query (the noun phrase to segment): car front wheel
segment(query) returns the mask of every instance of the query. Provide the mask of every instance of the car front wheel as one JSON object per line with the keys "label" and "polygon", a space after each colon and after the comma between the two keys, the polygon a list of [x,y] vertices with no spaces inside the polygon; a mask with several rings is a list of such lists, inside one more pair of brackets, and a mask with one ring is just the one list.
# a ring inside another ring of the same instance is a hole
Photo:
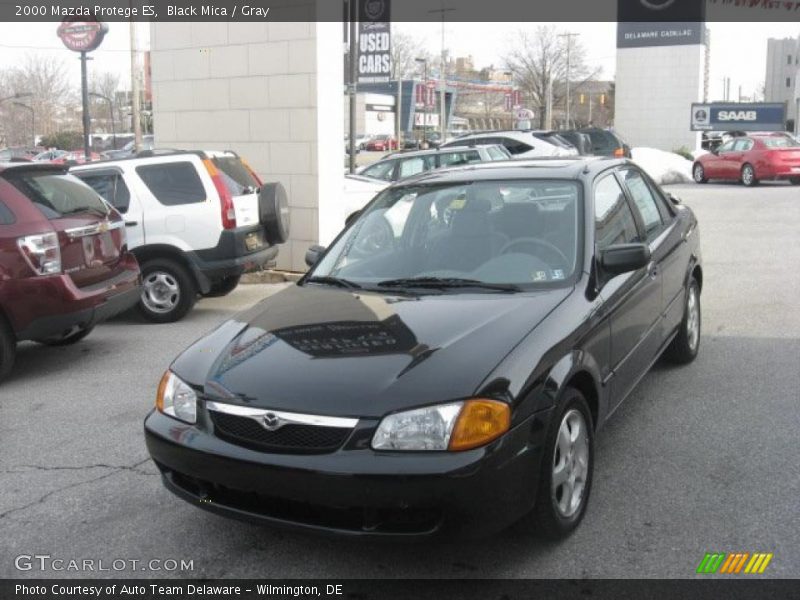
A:
{"label": "car front wheel", "polygon": [[141,267],[142,275],[142,291],[138,309],[142,316],[151,322],[160,323],[174,322],[184,317],[195,304],[197,297],[197,288],[191,275],[188,270],[178,263],[169,259],[153,259],[144,263]]}
{"label": "car front wheel", "polygon": [[547,434],[539,481],[536,504],[533,511],[523,522],[525,527],[550,539],[558,539],[566,537],[576,529],[583,517],[588,503],[593,473],[594,441],[591,414],[585,398],[579,390],[569,387],[565,391],[556,409]]}
{"label": "car front wheel", "polygon": [[693,178],[695,182],[699,184],[701,183],[705,183],[708,181],[705,175],[704,168],[702,164],[696,163],[693,168]]}
{"label": "car front wheel", "polygon": [[701,330],[701,314],[699,285],[696,280],[692,277],[687,292],[684,315],[678,333],[665,352],[666,358],[677,364],[686,364],[693,361],[697,356],[699,349]]}

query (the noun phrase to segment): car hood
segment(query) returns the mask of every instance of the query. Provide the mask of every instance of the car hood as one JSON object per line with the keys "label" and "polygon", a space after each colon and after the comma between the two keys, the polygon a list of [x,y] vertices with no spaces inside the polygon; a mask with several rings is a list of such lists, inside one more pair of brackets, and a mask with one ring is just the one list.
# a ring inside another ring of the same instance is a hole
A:
{"label": "car hood", "polygon": [[513,347],[569,294],[570,288],[518,294],[486,293],[466,293],[413,296],[350,291],[314,285],[294,286],[279,292],[229,321],[191,346],[173,363],[172,370],[181,378],[204,391],[205,398],[262,408],[331,416],[378,417],[392,411],[472,396],[483,381]]}

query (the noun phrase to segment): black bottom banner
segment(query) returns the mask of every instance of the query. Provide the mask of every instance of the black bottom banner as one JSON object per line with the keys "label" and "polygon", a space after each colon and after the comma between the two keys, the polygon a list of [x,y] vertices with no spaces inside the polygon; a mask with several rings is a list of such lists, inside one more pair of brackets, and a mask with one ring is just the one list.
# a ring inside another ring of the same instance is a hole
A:
{"label": "black bottom banner", "polygon": [[107,579],[83,580],[0,580],[0,598],[56,600],[81,598],[118,599],[167,599],[212,598],[216,600],[269,598],[273,600],[311,599],[315,598],[356,600],[455,599],[505,600],[559,598],[587,600],[605,599],[628,600],[676,600],[700,598],[735,600],[752,600],[764,598],[779,600],[800,598],[798,580],[734,579],[715,578],[706,580],[425,580],[162,580],[119,580]]}

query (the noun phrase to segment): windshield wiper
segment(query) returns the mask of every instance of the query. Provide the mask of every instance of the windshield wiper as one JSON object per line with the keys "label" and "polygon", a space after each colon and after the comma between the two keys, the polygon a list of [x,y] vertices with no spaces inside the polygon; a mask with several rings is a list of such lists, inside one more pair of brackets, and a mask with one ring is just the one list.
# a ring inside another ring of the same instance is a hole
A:
{"label": "windshield wiper", "polygon": [[346,279],[329,276],[314,276],[305,280],[305,283],[312,283],[333,285],[344,288],[355,289],[361,289],[362,286],[352,281]]}
{"label": "windshield wiper", "polygon": [[411,278],[401,278],[382,281],[376,284],[381,287],[397,288],[416,287],[424,287],[437,289],[456,288],[479,288],[498,291],[509,292],[517,292],[522,290],[517,286],[512,284],[492,283],[478,280],[463,278],[418,277]]}

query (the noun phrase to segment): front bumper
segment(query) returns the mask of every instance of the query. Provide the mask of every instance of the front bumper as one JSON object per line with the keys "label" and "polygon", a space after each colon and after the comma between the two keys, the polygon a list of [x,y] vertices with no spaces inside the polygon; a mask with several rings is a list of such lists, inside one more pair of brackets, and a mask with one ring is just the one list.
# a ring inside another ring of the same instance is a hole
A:
{"label": "front bumper", "polygon": [[[268,454],[231,444],[205,431],[205,425],[191,426],[154,411],[145,420],[145,437],[149,452],[161,472],[164,485],[176,495],[208,511],[242,520],[337,535],[394,538],[415,538],[447,533],[467,537],[479,537],[501,530],[529,512],[534,503],[545,434],[550,410],[535,414],[487,447],[456,453],[387,453],[370,450],[369,445],[345,443],[339,451],[320,455]],[[361,422],[350,437],[364,437],[365,427]]]}

